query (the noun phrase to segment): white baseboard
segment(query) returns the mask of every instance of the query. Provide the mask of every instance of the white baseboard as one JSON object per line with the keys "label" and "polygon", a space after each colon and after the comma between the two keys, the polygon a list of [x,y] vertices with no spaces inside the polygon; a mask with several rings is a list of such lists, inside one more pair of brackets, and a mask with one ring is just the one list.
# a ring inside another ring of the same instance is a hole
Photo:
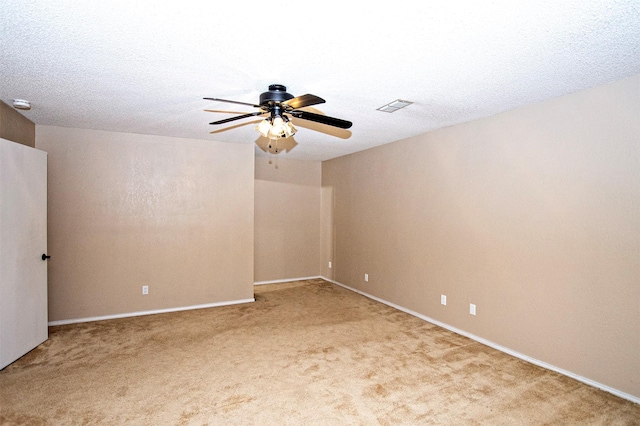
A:
{"label": "white baseboard", "polygon": [[490,347],[543,368],[553,371],[612,394],[640,405],[640,398],[576,374],[528,356],[480,337],[464,331],[421,314],[382,299],[325,277],[320,278],[342,287],[389,306],[458,334],[469,338]]}
{"label": "white baseboard", "polygon": [[141,316],[190,310],[224,306],[255,302],[254,297],[249,299],[246,299],[197,305],[193,305],[189,306],[146,311],[142,311],[112,315],[91,317],[54,321],[49,322],[47,326],[54,326],[78,323],[123,318]]}
{"label": "white baseboard", "polygon": [[291,282],[306,280],[315,279],[326,279],[321,276],[313,276],[311,277],[307,277],[293,278],[277,280],[266,281],[254,282],[254,286],[257,285],[262,285],[273,284]]}

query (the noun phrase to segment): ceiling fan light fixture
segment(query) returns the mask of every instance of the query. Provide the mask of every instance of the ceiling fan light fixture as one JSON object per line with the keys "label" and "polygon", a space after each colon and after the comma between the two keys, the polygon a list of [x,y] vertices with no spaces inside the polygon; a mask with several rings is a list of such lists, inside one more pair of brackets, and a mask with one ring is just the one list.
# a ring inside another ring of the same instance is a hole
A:
{"label": "ceiling fan light fixture", "polygon": [[408,106],[412,104],[413,102],[408,101],[399,99],[396,100],[391,102],[376,109],[383,112],[387,112],[391,113]]}
{"label": "ceiling fan light fixture", "polygon": [[291,137],[292,136],[296,134],[297,130],[293,124],[285,114],[284,118],[285,122],[284,128],[284,132],[285,138]]}
{"label": "ceiling fan light fixture", "polygon": [[269,134],[269,138],[274,139],[282,138],[285,134],[285,130],[286,126],[284,121],[280,115],[277,115],[272,121],[272,125]]}
{"label": "ceiling fan light fixture", "polygon": [[273,120],[272,125],[275,130],[279,133],[281,133],[284,129],[285,124],[283,118],[279,115],[277,115]]}
{"label": "ceiling fan light fixture", "polygon": [[287,122],[285,128],[285,133],[286,137],[290,137],[296,134],[297,130],[294,125],[290,122]]}
{"label": "ceiling fan light fixture", "polygon": [[271,129],[271,124],[269,121],[269,119],[265,119],[260,122],[255,128],[263,137],[268,137]]}

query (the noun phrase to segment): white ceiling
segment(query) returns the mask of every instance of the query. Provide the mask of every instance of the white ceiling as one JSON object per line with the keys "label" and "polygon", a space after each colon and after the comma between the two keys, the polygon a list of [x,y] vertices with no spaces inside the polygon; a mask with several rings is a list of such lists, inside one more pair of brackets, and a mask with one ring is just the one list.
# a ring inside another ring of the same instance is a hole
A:
{"label": "white ceiling", "polygon": [[[257,155],[263,155],[264,139],[259,139],[252,118],[216,127],[207,123],[233,116],[204,109],[255,112],[251,107],[202,100],[208,96],[254,103],[270,83],[284,84],[294,96],[311,93],[328,101],[309,110],[354,122],[353,127],[347,131],[299,120],[294,121],[299,129],[293,141],[281,141],[286,149],[280,155],[292,159],[325,160],[447,126],[483,117],[640,73],[640,0],[474,1],[377,2],[225,1],[170,1],[2,0],[0,7],[0,99],[10,105],[15,98],[31,100],[33,108],[22,113],[36,124],[106,130],[255,144]],[[390,115],[375,109],[400,97],[415,103]]]}

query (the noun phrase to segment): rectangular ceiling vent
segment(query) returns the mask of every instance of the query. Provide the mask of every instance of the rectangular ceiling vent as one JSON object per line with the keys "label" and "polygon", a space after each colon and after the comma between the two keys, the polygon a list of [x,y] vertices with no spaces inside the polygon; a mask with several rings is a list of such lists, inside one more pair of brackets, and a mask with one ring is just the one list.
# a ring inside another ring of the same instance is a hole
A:
{"label": "rectangular ceiling vent", "polygon": [[391,102],[381,107],[377,108],[377,110],[390,113],[394,112],[407,106],[413,103],[413,102],[408,101],[399,99],[396,100]]}

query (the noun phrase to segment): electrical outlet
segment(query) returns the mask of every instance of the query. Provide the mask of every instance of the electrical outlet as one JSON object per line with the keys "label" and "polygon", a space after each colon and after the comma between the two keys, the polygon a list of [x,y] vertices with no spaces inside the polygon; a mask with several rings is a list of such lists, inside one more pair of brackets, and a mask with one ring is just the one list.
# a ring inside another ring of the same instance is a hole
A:
{"label": "electrical outlet", "polygon": [[365,272],[364,277],[365,282],[368,282],[369,280],[369,278],[368,273],[367,275]]}
{"label": "electrical outlet", "polygon": [[474,304],[470,304],[470,314],[472,315],[476,315],[476,305]]}
{"label": "electrical outlet", "polygon": [[142,286],[142,293],[143,295],[147,295],[149,292],[149,288],[146,284],[145,286]]}
{"label": "electrical outlet", "polygon": [[332,266],[332,262],[330,260],[328,263],[328,266],[331,270]]}
{"label": "electrical outlet", "polygon": [[442,305],[446,305],[447,303],[447,296],[445,295],[441,295],[441,303]]}

